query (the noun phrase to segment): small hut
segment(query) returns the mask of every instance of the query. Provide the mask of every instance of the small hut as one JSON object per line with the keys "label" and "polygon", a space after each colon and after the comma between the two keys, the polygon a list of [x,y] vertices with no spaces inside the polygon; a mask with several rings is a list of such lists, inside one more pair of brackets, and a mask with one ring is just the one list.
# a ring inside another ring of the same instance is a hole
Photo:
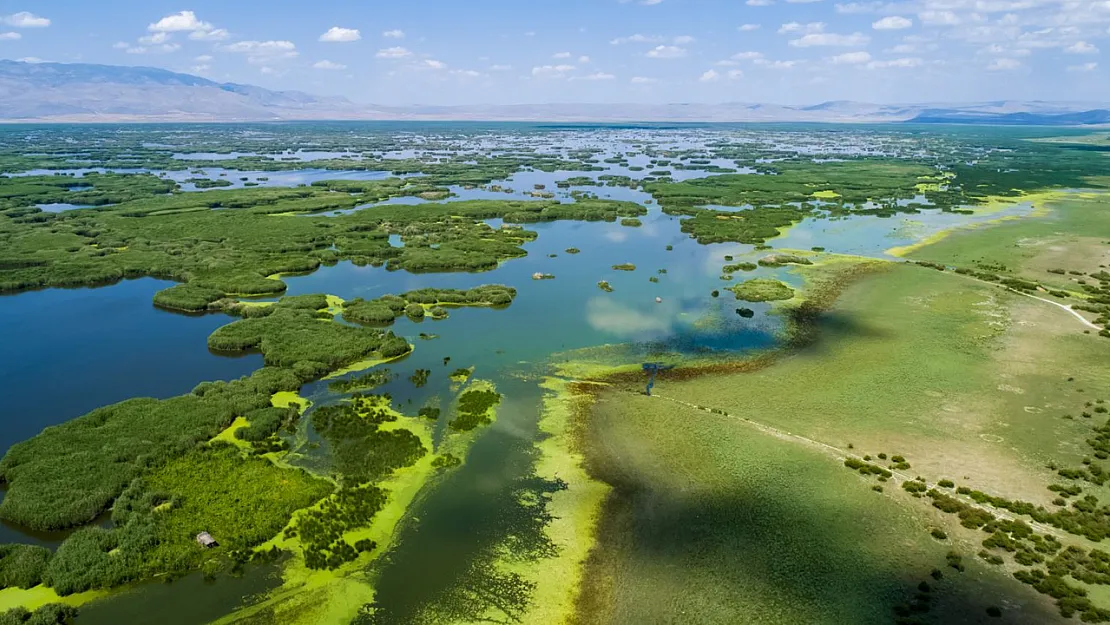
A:
{"label": "small hut", "polygon": [[196,536],[196,541],[202,548],[213,548],[218,546],[218,542],[207,531],[203,531]]}

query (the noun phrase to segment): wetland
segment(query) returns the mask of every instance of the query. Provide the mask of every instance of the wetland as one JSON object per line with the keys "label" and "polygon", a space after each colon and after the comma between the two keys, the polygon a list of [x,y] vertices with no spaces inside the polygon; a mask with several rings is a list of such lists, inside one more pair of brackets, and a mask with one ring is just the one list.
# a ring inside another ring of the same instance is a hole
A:
{"label": "wetland", "polygon": [[26,622],[201,624],[712,623],[980,623],[1110,622],[1110,464],[1110,163],[1104,154],[1038,129],[892,126],[285,123],[226,125],[66,125],[0,127],[0,388],[4,395],[0,514],[0,618]]}

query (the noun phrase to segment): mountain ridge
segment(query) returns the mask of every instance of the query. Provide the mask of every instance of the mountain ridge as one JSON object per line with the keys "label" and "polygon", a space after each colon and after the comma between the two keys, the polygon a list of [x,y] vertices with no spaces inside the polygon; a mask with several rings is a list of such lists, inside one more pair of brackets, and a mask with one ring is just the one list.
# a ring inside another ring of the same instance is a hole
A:
{"label": "mountain ridge", "polygon": [[0,60],[0,119],[9,122],[138,122],[203,121],[208,122],[333,120],[592,122],[800,122],[889,123],[895,122],[1081,125],[1110,124],[1110,106],[1104,103],[1001,100],[973,103],[880,104],[840,100],[803,105],[743,102],[646,104],[636,103],[612,104],[583,103],[443,105],[384,105],[356,103],[342,97],[322,97],[299,91],[276,91],[248,84],[222,83],[198,76],[152,67],[87,64],[40,63]]}

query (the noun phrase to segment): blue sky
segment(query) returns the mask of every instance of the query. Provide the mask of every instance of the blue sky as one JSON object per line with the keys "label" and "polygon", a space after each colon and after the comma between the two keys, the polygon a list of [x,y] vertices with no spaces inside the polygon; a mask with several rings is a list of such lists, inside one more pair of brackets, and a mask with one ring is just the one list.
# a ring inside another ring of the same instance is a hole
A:
{"label": "blue sky", "polygon": [[813,103],[836,99],[882,102],[968,101],[993,99],[1110,100],[1110,77],[1101,56],[1110,52],[1110,0],[912,0],[891,2],[858,0],[415,0],[388,2],[377,0],[219,0],[111,0],[0,0],[0,58],[152,66],[197,74],[212,79],[346,97],[360,102],[446,104],[574,102],[744,102]]}

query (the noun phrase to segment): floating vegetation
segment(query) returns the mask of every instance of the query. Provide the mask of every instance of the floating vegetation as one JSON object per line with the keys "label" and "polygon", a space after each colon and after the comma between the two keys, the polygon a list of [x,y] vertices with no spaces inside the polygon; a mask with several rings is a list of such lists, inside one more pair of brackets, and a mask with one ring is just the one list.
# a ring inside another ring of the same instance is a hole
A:
{"label": "floating vegetation", "polygon": [[606,292],[612,292],[614,290],[608,281],[601,280],[597,284],[598,288]]}
{"label": "floating vegetation", "polygon": [[622,264],[616,264],[612,266],[612,270],[625,271],[636,271],[636,265],[629,263],[624,263]]}
{"label": "floating vegetation", "polygon": [[451,429],[457,431],[468,431],[493,422],[496,412],[496,407],[500,404],[502,396],[493,388],[492,384],[475,382],[458,397],[456,405],[456,417],[448,424]]}
{"label": "floating vegetation", "polygon": [[735,294],[736,299],[751,302],[760,302],[786,300],[794,297],[794,290],[778,280],[757,278],[746,281],[727,288]]}

